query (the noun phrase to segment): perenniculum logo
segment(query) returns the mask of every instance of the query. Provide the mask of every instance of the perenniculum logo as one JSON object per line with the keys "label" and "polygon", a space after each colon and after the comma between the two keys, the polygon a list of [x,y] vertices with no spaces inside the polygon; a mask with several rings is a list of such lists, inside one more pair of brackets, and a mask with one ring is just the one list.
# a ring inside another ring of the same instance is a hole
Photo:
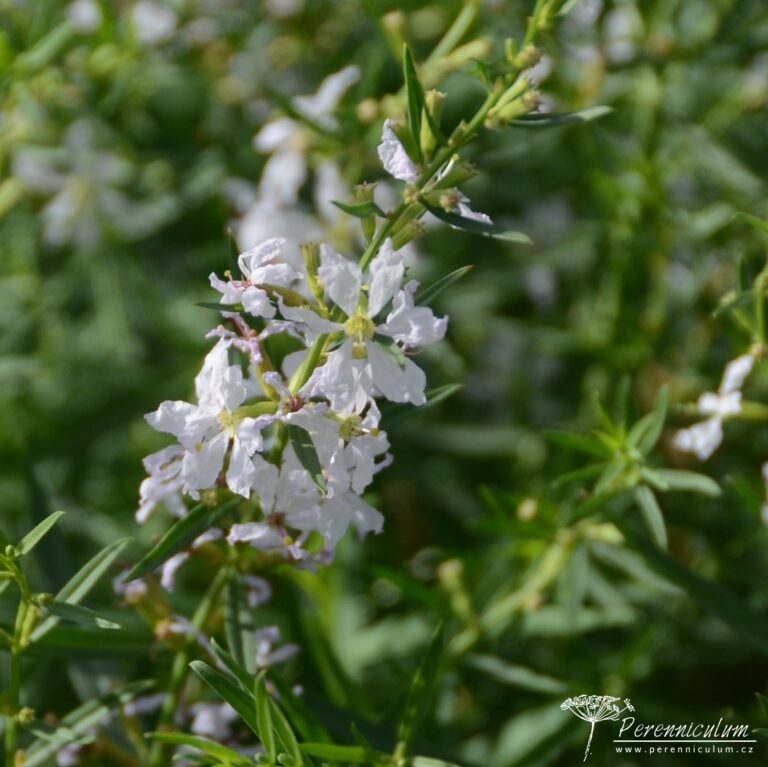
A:
{"label": "perenniculum logo", "polygon": [[561,704],[561,709],[568,710],[581,719],[590,724],[590,729],[583,760],[585,762],[589,754],[596,723],[604,721],[617,721],[621,714],[626,711],[634,712],[634,708],[628,698],[623,701],[623,708],[619,704],[620,698],[612,696],[580,695],[573,698],[569,698]]}
{"label": "perenniculum logo", "polygon": [[580,695],[563,701],[561,708],[569,711],[590,725],[584,757],[585,762],[591,751],[592,739],[598,722],[609,721],[619,722],[618,737],[613,739],[615,752],[621,754],[688,754],[699,755],[716,754],[721,755],[754,754],[756,740],[750,738],[750,727],[746,724],[724,722],[721,717],[717,722],[661,723],[639,723],[634,716],[622,716],[626,711],[634,714],[635,710],[629,699],[622,700],[615,696]]}

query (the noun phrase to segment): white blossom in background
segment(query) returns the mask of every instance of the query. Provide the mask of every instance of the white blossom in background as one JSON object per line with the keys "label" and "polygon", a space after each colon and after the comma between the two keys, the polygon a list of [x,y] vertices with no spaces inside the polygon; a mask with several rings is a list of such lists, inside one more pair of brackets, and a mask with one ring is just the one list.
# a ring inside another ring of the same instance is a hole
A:
{"label": "white blossom in background", "polygon": [[707,419],[675,433],[673,445],[681,451],[693,453],[702,461],[708,459],[722,442],[723,434],[723,421],[741,413],[741,389],[746,378],[752,370],[755,359],[752,354],[745,354],[727,363],[718,392],[705,392],[699,398],[696,404],[697,412]]}
{"label": "white blossom in background", "polygon": [[102,13],[99,4],[94,0],[76,0],[69,5],[67,12],[67,16],[74,29],[81,34],[87,34],[95,31],[101,26],[102,18]]}
{"label": "white blossom in background", "polygon": [[131,9],[131,20],[140,43],[150,46],[156,45],[166,41],[172,36],[176,29],[177,23],[177,17],[173,10],[162,3],[149,0],[138,0]]}
{"label": "white blossom in background", "polygon": [[232,724],[238,720],[238,713],[228,703],[216,703],[200,702],[193,705],[189,711],[192,715],[191,732],[195,735],[212,739],[223,742],[229,740],[232,735]]}

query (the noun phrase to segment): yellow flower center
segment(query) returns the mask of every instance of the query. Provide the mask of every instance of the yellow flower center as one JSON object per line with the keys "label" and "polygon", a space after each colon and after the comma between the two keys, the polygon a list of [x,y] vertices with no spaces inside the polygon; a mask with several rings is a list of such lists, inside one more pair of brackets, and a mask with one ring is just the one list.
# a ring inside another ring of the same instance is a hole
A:
{"label": "yellow flower center", "polygon": [[356,315],[348,319],[344,326],[344,331],[347,336],[355,339],[358,343],[362,343],[372,338],[375,330],[375,325],[370,319],[364,316]]}

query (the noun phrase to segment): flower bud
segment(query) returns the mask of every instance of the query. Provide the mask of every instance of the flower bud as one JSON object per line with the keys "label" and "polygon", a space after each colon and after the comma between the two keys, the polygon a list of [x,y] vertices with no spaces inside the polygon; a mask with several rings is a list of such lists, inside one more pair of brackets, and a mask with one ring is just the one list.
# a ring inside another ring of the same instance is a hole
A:
{"label": "flower bud", "polygon": [[[360,203],[373,202],[374,198],[375,184],[366,183],[364,182],[353,187],[353,197],[356,203]],[[376,219],[374,214],[361,219],[361,229],[366,242],[370,242],[375,234],[376,226]]]}
{"label": "flower bud", "polygon": [[319,265],[319,245],[313,242],[300,244],[300,249],[305,268],[306,279],[309,287],[312,294],[318,301],[322,302],[323,290],[319,282],[317,274]]}
{"label": "flower bud", "polygon": [[422,151],[425,157],[430,157],[437,144],[437,138],[430,124],[430,120],[435,126],[439,127],[445,94],[437,90],[430,90],[425,93],[425,114],[421,125],[420,142]]}
{"label": "flower bud", "polygon": [[413,220],[406,223],[392,238],[392,242],[394,250],[399,250],[407,244],[425,234],[426,228],[422,222]]}
{"label": "flower bud", "polygon": [[526,45],[514,58],[513,62],[514,66],[520,69],[527,69],[536,65],[541,58],[541,51],[533,45]]}

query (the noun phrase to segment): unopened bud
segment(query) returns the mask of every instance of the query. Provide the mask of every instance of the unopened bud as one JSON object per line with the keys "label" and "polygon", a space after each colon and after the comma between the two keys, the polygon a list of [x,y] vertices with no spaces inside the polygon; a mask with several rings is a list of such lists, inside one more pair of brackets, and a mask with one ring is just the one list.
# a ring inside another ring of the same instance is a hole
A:
{"label": "unopened bud", "polygon": [[430,90],[425,93],[425,115],[422,121],[420,139],[421,148],[425,157],[430,157],[436,146],[438,138],[435,134],[432,125],[439,128],[445,94],[437,90]]}
{"label": "unopened bud", "polygon": [[531,90],[522,95],[521,102],[526,111],[532,111],[538,108],[541,102],[541,93],[537,90]]}
{"label": "unopened bud", "polygon": [[463,200],[462,196],[455,188],[442,192],[439,198],[439,204],[441,208],[447,212],[453,211],[457,208],[459,203]]}
{"label": "unopened bud", "polygon": [[356,109],[357,118],[362,122],[368,124],[373,122],[379,117],[379,104],[374,98],[367,98],[360,102]]}
{"label": "unopened bud", "polygon": [[392,240],[393,248],[398,250],[407,244],[425,234],[426,228],[422,222],[418,221],[408,221],[398,233],[393,236]]}
{"label": "unopened bud", "polygon": [[[375,184],[367,183],[364,182],[353,187],[353,196],[356,203],[366,203],[374,201]],[[362,232],[366,242],[370,242],[375,234],[376,228],[376,218],[374,214],[360,219]]]}
{"label": "unopened bud", "polygon": [[509,65],[514,65],[516,59],[518,54],[518,48],[513,38],[507,38],[504,43],[505,56],[506,60]]}
{"label": "unopened bud", "polygon": [[541,51],[533,45],[527,45],[514,57],[513,64],[520,69],[527,69],[537,64],[541,57]]}
{"label": "unopened bud", "polygon": [[19,710],[16,716],[16,721],[20,724],[25,725],[30,723],[35,719],[34,711],[31,707],[25,706]]}

